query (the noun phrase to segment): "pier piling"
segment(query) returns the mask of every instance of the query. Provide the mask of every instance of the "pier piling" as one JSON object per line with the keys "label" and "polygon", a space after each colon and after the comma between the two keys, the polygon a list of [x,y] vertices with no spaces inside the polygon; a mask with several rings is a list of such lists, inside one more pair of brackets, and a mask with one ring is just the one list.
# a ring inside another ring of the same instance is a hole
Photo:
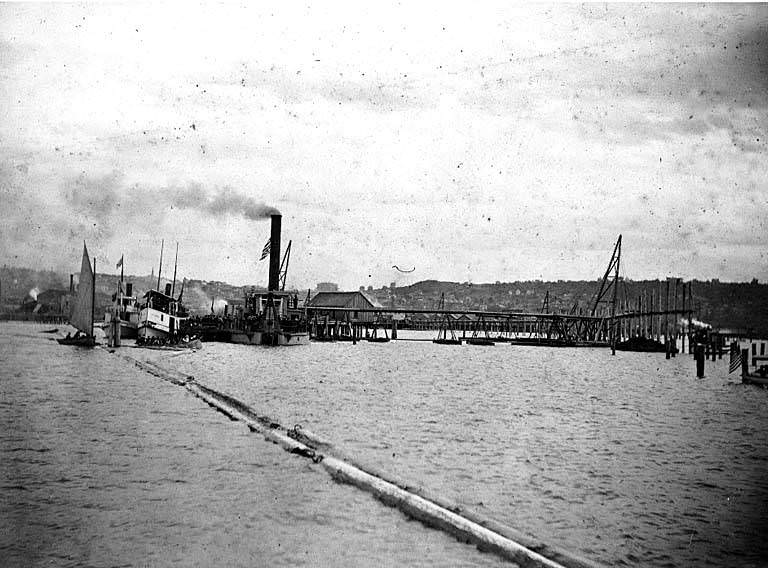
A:
{"label": "pier piling", "polygon": [[697,378],[704,378],[705,358],[704,346],[698,343],[695,348],[695,355]]}
{"label": "pier piling", "polygon": [[748,371],[749,352],[748,349],[741,349],[741,363],[742,381],[746,375]]}

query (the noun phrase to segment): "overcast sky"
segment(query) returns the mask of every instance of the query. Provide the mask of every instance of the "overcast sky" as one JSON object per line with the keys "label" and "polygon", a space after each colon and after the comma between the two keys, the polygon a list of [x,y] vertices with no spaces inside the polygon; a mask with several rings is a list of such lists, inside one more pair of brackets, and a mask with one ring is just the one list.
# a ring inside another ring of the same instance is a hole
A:
{"label": "overcast sky", "polygon": [[269,232],[269,221],[256,219],[263,205],[283,212],[283,241],[294,240],[288,283],[305,289],[319,281],[337,281],[343,288],[434,279],[481,282],[533,279],[595,279],[602,275],[618,234],[623,234],[624,273],[632,279],[674,276],[729,280],[768,279],[768,114],[768,5],[576,5],[436,4],[418,8],[357,2],[329,7],[318,2],[313,6],[275,4],[256,7],[112,4],[91,6],[7,4],[0,6],[0,263],[77,271],[83,238],[106,270],[124,254],[127,272],[146,274],[157,264],[161,237],[169,248],[180,242],[180,275],[242,284],[267,282],[267,262],[257,262]]}

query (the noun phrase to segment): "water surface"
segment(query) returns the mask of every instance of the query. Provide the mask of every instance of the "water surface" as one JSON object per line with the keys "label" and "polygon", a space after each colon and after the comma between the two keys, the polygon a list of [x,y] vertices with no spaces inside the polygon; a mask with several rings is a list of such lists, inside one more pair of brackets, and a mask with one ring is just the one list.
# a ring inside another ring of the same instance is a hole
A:
{"label": "water surface", "polygon": [[[652,566],[763,565],[768,561],[767,516],[768,390],[740,384],[723,361],[707,362],[707,377],[696,380],[693,361],[685,355],[668,361],[656,354],[616,353],[598,349],[553,349],[513,346],[445,346],[415,342],[372,344],[326,343],[284,350],[211,343],[198,353],[174,353],[125,348],[120,353],[193,374],[199,382],[232,395],[284,425],[302,424],[357,458],[530,534],[608,565]],[[115,353],[58,346],[34,324],[0,324],[0,484],[0,556],[13,565],[280,565],[491,566],[503,562],[407,518],[354,488],[333,483],[321,467],[283,451],[211,409],[182,389],[145,373]]]}
{"label": "water surface", "polygon": [[51,326],[5,323],[0,324],[0,564],[4,566],[269,566],[497,566],[501,561],[409,519],[352,487],[334,483],[319,465],[287,453],[250,432],[240,423],[230,421],[185,390],[147,374],[103,349],[91,350],[60,346],[39,331]]}
{"label": "water surface", "polygon": [[655,566],[757,564],[768,562],[768,506],[768,389],[740,384],[737,374],[727,375],[727,361],[708,362],[705,379],[696,379],[693,359],[683,355],[667,361],[662,354],[616,353],[603,349],[552,349],[498,344],[494,347],[437,345],[417,342],[316,344],[300,349],[276,350],[217,344],[193,355],[174,358],[171,364],[196,376],[198,380],[235,396],[286,426],[298,423],[331,440],[360,459],[419,484],[514,527],[609,565]]}

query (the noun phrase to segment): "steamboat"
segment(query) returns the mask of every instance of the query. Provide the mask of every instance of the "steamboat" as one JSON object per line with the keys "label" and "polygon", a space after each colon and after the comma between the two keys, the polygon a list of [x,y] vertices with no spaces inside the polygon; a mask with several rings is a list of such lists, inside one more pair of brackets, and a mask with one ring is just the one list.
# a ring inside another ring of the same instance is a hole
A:
{"label": "steamboat", "polygon": [[284,290],[290,256],[290,241],[281,261],[281,215],[274,213],[271,217],[271,229],[269,243],[265,249],[269,254],[269,278],[267,291],[251,289],[245,293],[244,303],[231,312],[225,307],[224,317],[213,315],[190,319],[185,327],[185,333],[199,336],[205,340],[254,345],[283,346],[305,345],[309,343],[309,333],[305,312],[299,305],[298,296]]}
{"label": "steamboat", "polygon": [[163,342],[172,341],[178,337],[187,318],[187,312],[180,300],[173,297],[170,284],[166,284],[165,293],[155,290],[148,290],[144,296],[145,302],[139,314],[138,329],[138,338],[145,341],[152,338]]}
{"label": "steamboat", "polygon": [[109,326],[113,319],[119,318],[121,338],[126,339],[136,339],[138,336],[138,328],[140,313],[140,309],[137,297],[132,294],[134,288],[130,282],[125,284],[125,293],[123,293],[123,283],[121,279],[118,286],[118,292],[116,293],[114,305],[105,312],[104,321],[105,326]]}
{"label": "steamboat", "polygon": [[176,343],[182,334],[182,329],[188,317],[188,313],[182,302],[183,286],[178,298],[174,297],[178,256],[178,243],[176,250],[176,259],[174,265],[173,283],[166,283],[164,293],[160,291],[160,282],[162,271],[162,245],[161,243],[160,266],[158,273],[157,289],[147,291],[144,297],[144,302],[138,315],[138,340],[141,344],[155,342],[164,343],[168,342]]}

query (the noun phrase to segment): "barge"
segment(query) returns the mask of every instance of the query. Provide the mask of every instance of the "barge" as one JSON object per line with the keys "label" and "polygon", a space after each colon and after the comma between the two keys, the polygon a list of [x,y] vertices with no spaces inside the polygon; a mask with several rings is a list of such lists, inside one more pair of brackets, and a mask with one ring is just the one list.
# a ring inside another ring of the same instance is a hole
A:
{"label": "barge", "polygon": [[281,214],[272,214],[271,219],[271,230],[269,244],[269,282],[267,291],[258,291],[253,288],[245,293],[244,304],[230,313],[226,310],[224,316],[213,315],[190,319],[187,323],[186,333],[199,336],[205,341],[216,341],[251,345],[288,346],[305,345],[309,343],[309,332],[305,311],[299,308],[297,295],[284,291],[290,250],[290,242],[287,248],[285,257],[281,260],[280,240],[281,236]]}

